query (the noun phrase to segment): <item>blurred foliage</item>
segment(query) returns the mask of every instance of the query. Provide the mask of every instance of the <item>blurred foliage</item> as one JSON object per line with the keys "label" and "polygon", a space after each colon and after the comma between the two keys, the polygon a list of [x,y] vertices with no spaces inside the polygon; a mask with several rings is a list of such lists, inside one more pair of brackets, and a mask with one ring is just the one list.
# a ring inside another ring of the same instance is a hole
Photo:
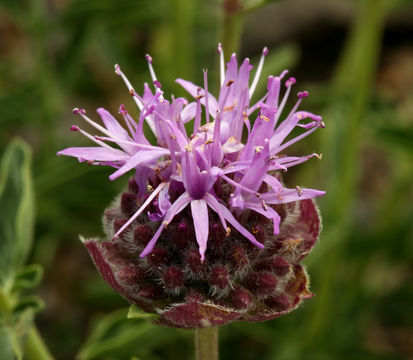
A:
{"label": "blurred foliage", "polygon": [[[40,349],[43,345],[37,335],[37,331],[32,325],[33,315],[44,308],[44,302],[36,296],[27,295],[25,290],[34,289],[39,283],[42,276],[42,267],[38,265],[32,265],[24,266],[32,246],[34,211],[31,171],[31,152],[29,146],[21,140],[13,140],[7,148],[1,162],[0,185],[0,240],[0,358],[5,360],[18,359],[23,359],[24,347],[30,353],[30,348],[34,340],[39,340]],[[47,351],[45,351],[43,359],[47,360]]]}
{"label": "blurred foliage", "polygon": [[[225,1],[157,0],[0,0],[0,152],[4,153],[0,175],[0,278],[3,315],[0,319],[0,358],[8,359],[20,354],[26,338],[29,345],[39,340],[33,332],[26,333],[35,312],[43,308],[35,317],[47,343],[57,359],[146,359],[192,359],[192,333],[151,326],[134,311],[127,316],[127,303],[101,280],[77,237],[101,234],[100,218],[103,210],[123,187],[126,179],[112,183],[107,178],[111,170],[100,167],[89,167],[74,160],[54,156],[59,149],[88,143],[67,130],[75,120],[70,111],[75,106],[84,107],[90,113],[101,104],[114,114],[123,101],[133,115],[137,113],[126,89],[112,69],[118,62],[140,93],[144,81],[150,81],[144,56],[148,51],[153,57],[155,69],[166,94],[185,95],[173,80],[179,77],[202,83],[202,68],[208,68],[212,91],[218,87],[216,45],[231,26],[222,10]],[[276,359],[407,359],[413,357],[413,191],[412,187],[413,169],[413,48],[411,42],[397,44],[392,37],[391,27],[404,17],[413,18],[412,2],[408,0],[339,0],[330,2],[290,0],[246,0],[235,21],[236,33],[229,31],[233,47],[241,47],[241,56],[249,56],[255,64],[261,53],[260,44],[254,42],[255,24],[267,13],[286,12],[286,22],[266,24],[267,33],[275,35],[263,72],[267,76],[288,68],[312,91],[304,108],[324,116],[326,128],[296,147],[297,154],[322,150],[323,160],[292,169],[287,183],[327,189],[328,195],[320,201],[325,227],[319,245],[306,260],[316,297],[290,315],[262,324],[232,324],[221,329],[221,359],[271,360]],[[347,20],[329,28],[337,42],[325,41],[324,31],[328,18],[316,23],[304,22],[328,4],[337,8],[337,16],[349,8]],[[303,52],[314,44],[327,52],[341,52],[332,63],[315,51]],[[45,300],[46,306],[31,294],[42,278],[42,267],[25,264],[41,263],[45,270],[44,280],[36,294]],[[28,146],[21,141],[9,142],[14,135],[25,139],[33,149],[33,181],[30,174],[31,158]],[[35,241],[31,247],[34,197],[36,204]],[[401,27],[411,40],[413,25],[411,21]],[[340,38],[348,31],[346,43],[337,51]],[[260,82],[256,98],[265,91],[265,82]]]}

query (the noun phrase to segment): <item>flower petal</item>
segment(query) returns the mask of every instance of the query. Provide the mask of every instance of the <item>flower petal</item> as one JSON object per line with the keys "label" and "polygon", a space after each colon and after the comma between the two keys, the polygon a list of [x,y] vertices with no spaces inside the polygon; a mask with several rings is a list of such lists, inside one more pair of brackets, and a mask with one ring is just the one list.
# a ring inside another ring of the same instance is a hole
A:
{"label": "flower petal", "polygon": [[208,210],[207,205],[205,201],[201,199],[202,200],[195,200],[191,201],[191,209],[194,225],[196,237],[197,242],[199,246],[199,252],[201,256],[201,261],[204,261],[205,256],[204,255],[207,247],[207,243],[209,231],[209,227]]}
{"label": "flower petal", "polygon": [[116,149],[110,150],[105,148],[97,147],[71,147],[65,149],[58,152],[57,155],[63,155],[68,156],[77,157],[80,162],[87,161],[124,161],[130,157],[123,151]]}
{"label": "flower petal", "polygon": [[[194,98],[198,96],[198,89],[201,89],[201,96],[204,92],[204,89],[192,83],[192,82],[181,79],[176,79],[176,83],[177,83],[182,86],[185,90],[191,94]],[[210,114],[214,119],[219,108],[218,103],[215,97],[210,93],[208,93],[209,111]],[[200,100],[202,105],[205,105],[205,97],[204,97]]]}
{"label": "flower petal", "polygon": [[[97,112],[101,118],[105,126],[112,135],[112,138],[127,141],[132,141],[132,139],[127,132],[119,123],[108,111],[103,108],[97,108]],[[133,151],[133,147],[123,144],[118,145],[127,151]]]}
{"label": "flower petal", "polygon": [[149,163],[154,160],[160,157],[169,153],[169,149],[161,149],[157,150],[150,150],[148,151],[144,150],[136,152],[124,165],[115,172],[109,176],[109,179],[112,180],[116,179],[130,170],[142,164]]}

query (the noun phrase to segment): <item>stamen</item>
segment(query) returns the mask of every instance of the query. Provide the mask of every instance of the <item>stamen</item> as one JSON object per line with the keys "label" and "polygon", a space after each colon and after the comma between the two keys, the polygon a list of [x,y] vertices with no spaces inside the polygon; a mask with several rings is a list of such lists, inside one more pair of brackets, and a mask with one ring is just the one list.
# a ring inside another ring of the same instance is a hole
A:
{"label": "stamen", "polygon": [[102,141],[96,138],[90,134],[80,128],[81,127],[76,126],[72,126],[71,129],[71,131],[78,131],[83,135],[99,145],[111,151],[118,150],[108,145]]}
{"label": "stamen", "polygon": [[249,95],[250,99],[252,98],[253,94],[254,93],[260,77],[263,67],[265,58],[268,53],[268,48],[266,47],[265,46],[262,52],[262,55],[260,59],[258,67],[256,72],[251,86],[249,90]]}
{"label": "stamen", "polygon": [[[152,57],[148,54],[146,54],[145,57],[148,63],[149,72],[153,82],[155,89],[156,92],[160,90],[160,85],[158,88],[159,81],[158,81],[152,65]],[[161,94],[160,99],[163,99],[163,97]]]}
{"label": "stamen", "polygon": [[262,200],[261,203],[262,208],[266,211],[268,210],[268,207],[264,200]]}
{"label": "stamen", "polygon": [[[117,64],[113,67],[115,67],[115,73],[120,76],[121,76],[123,80],[129,91],[133,90],[133,87],[127,78],[121,70],[119,65]],[[136,97],[134,95],[134,100],[140,110],[142,110],[143,106],[142,102]]]}
{"label": "stamen", "polygon": [[152,201],[155,197],[155,196],[168,184],[163,182],[157,187],[155,191],[153,191],[149,197],[128,221],[117,231],[113,238],[113,240],[117,239],[122,232],[140,215],[143,211]]}
{"label": "stamen", "polygon": [[302,189],[298,186],[296,186],[296,190],[298,195],[301,197],[303,194],[303,193]]}
{"label": "stamen", "polygon": [[[274,124],[275,125],[277,124],[278,120],[279,119],[284,108],[290,93],[293,82],[290,81],[286,91],[279,107],[275,115]],[[295,109],[298,107],[299,103],[298,102],[294,108]],[[292,111],[289,113],[291,114],[294,112]],[[287,84],[288,80],[286,83]]]}
{"label": "stamen", "polygon": [[[315,157],[320,160],[322,159],[322,154],[313,153],[313,154],[301,157],[293,157],[290,161],[284,162],[282,162],[282,164],[285,168],[295,166],[304,162],[314,157]],[[270,170],[275,170],[272,168],[270,168]]]}
{"label": "stamen", "polygon": [[133,136],[137,129],[137,124],[129,114],[123,104],[121,104],[119,108],[119,112],[124,118],[124,120],[126,124],[131,135]]}
{"label": "stamen", "polygon": [[218,52],[220,56],[220,85],[222,86],[224,82],[225,78],[225,69],[224,58],[224,54],[223,50],[222,45],[220,42],[218,45]]}
{"label": "stamen", "polygon": [[203,69],[204,77],[204,83],[205,101],[205,106],[206,120],[206,124],[209,123],[209,97],[208,84],[207,73],[207,69],[205,69],[204,71]]}

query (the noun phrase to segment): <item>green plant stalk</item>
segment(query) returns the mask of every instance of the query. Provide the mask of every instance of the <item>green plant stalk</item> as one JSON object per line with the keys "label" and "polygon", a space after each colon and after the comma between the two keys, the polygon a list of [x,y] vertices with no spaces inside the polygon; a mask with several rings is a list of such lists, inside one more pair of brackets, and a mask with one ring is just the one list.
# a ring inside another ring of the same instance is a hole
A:
{"label": "green plant stalk", "polygon": [[242,27],[244,20],[244,14],[241,0],[225,0],[223,6],[223,12],[222,29],[221,40],[226,60],[229,59],[232,53],[237,53],[239,49],[240,41],[242,33]]}
{"label": "green plant stalk", "polygon": [[12,302],[0,286],[0,311],[6,313],[8,313],[12,308],[13,307]]}
{"label": "green plant stalk", "polygon": [[354,203],[357,196],[357,187],[360,165],[360,151],[359,147],[363,118],[367,108],[380,49],[380,42],[383,25],[390,1],[386,0],[362,0],[360,4],[359,11],[342,58],[337,70],[333,85],[335,97],[331,101],[331,106],[326,117],[331,120],[324,134],[324,142],[323,151],[326,155],[325,167],[327,171],[325,178],[328,186],[328,194],[324,202],[323,212],[326,229],[322,236],[330,244],[315,252],[319,259],[329,249],[328,256],[319,272],[320,284],[318,291],[317,302],[313,309],[309,323],[312,325],[307,338],[310,343],[325,330],[329,319],[325,314],[331,301],[333,283],[337,280],[337,266],[340,262],[340,254],[351,223]]}
{"label": "green plant stalk", "polygon": [[196,356],[196,360],[219,360],[218,341],[218,327],[209,327],[201,329],[195,329],[195,340]]}
{"label": "green plant stalk", "polygon": [[[53,360],[53,357],[47,348],[37,329],[35,325],[33,325],[28,332],[26,341],[24,355],[30,360]],[[13,308],[15,301],[16,300],[11,298],[0,289],[0,311],[5,313],[9,313]]]}
{"label": "green plant stalk", "polygon": [[53,357],[46,346],[43,340],[36,327],[32,326],[28,333],[24,352],[29,360],[53,360]]}
{"label": "green plant stalk", "polygon": [[191,0],[173,0],[171,9],[173,12],[173,49],[172,63],[175,68],[175,73],[179,75],[179,77],[186,78],[192,78],[193,74],[194,54],[193,55],[194,44],[193,37],[194,9],[195,3]]}

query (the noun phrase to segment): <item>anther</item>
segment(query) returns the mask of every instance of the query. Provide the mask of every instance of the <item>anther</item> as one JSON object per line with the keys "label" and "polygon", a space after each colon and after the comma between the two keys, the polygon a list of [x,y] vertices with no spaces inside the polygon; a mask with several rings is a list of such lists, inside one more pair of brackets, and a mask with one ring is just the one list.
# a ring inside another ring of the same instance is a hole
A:
{"label": "anther", "polygon": [[307,91],[302,91],[304,92],[299,92],[297,95],[298,98],[300,99],[308,97],[308,95],[309,95]]}
{"label": "anther", "polygon": [[73,111],[74,114],[78,115],[79,114],[83,114],[83,116],[86,112],[85,109],[74,108]]}
{"label": "anther", "polygon": [[285,86],[288,87],[289,87],[295,84],[296,83],[296,79],[294,77],[290,77],[287,81],[286,79]]}
{"label": "anther", "polygon": [[75,125],[73,125],[70,127],[70,131],[79,131],[79,127]]}
{"label": "anther", "polygon": [[127,111],[124,105],[125,104],[121,104],[119,108],[119,113],[123,115],[127,115],[128,112]]}
{"label": "anther", "polygon": [[296,186],[296,190],[298,195],[301,197],[303,194],[303,193],[302,189],[298,186]]}
{"label": "anther", "polygon": [[254,150],[255,150],[255,153],[257,153],[261,152],[264,148],[263,146],[256,146]]}
{"label": "anther", "polygon": [[148,62],[152,64],[152,58],[148,53],[147,55],[146,53],[145,58]]}
{"label": "anther", "polygon": [[234,80],[229,80],[226,85],[227,87],[231,86],[234,82]]}

